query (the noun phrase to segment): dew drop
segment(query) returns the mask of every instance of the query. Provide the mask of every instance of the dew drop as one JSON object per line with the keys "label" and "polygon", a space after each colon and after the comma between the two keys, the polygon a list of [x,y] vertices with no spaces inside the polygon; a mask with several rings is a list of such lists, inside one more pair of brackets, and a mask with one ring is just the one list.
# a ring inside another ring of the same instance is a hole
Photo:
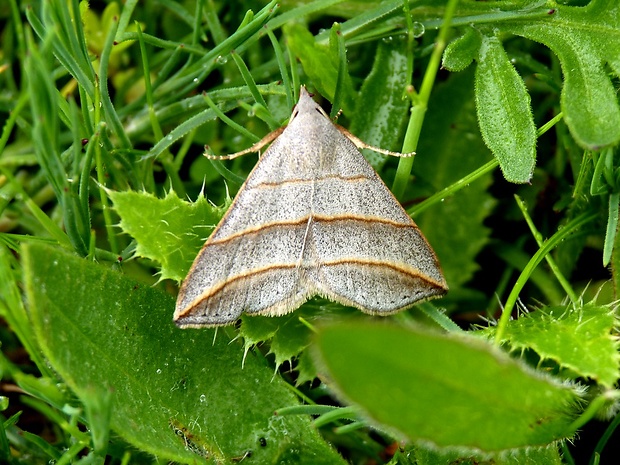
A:
{"label": "dew drop", "polygon": [[414,37],[417,38],[421,37],[425,32],[425,27],[422,23],[418,22],[414,22],[413,24],[412,31]]}

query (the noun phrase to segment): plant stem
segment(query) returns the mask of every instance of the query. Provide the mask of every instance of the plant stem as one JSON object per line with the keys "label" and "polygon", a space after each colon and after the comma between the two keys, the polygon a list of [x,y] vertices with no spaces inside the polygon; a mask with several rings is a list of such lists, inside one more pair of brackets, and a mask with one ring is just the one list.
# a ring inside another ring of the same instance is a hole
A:
{"label": "plant stem", "polygon": [[[546,254],[545,259],[559,282],[572,302],[576,304],[579,300],[579,297],[572,288],[568,281],[561,272],[558,266],[552,256]],[[528,225],[533,236],[538,244],[539,248],[543,246],[544,241],[541,233],[537,229],[532,220],[527,210],[525,203],[519,196],[515,195],[516,202],[524,217]]]}
{"label": "plant stem", "polygon": [[435,204],[454,194],[460,190],[492,170],[499,166],[497,159],[493,159],[459,180],[449,185],[449,186],[434,194],[410,209],[406,212],[412,217],[420,213]]}
{"label": "plant stem", "polygon": [[[449,0],[444,13],[443,22],[432,53],[424,76],[419,94],[414,100],[402,150],[403,153],[410,153],[416,150],[425,114],[435,78],[441,63],[441,57],[447,43],[448,32],[451,22],[458,0]],[[413,163],[413,157],[404,157],[400,159],[397,171],[392,188],[393,194],[398,198],[402,197],[409,179]]]}
{"label": "plant stem", "polygon": [[572,220],[543,243],[539,250],[535,253],[521,273],[508,297],[500,318],[498,322],[495,338],[495,344],[499,345],[503,339],[513,308],[517,301],[519,294],[535,268],[550,251],[569,235],[575,231],[580,227],[595,219],[599,215],[596,213],[585,213]]}

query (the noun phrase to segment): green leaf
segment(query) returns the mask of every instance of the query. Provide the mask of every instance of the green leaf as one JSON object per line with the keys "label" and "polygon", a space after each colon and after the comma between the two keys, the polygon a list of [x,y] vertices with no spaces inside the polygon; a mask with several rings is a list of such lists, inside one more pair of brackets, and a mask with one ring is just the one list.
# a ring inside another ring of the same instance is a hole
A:
{"label": "green leaf", "polygon": [[482,137],[497,159],[505,177],[509,182],[526,183],[531,179],[536,159],[536,142],[537,136],[530,105],[530,98],[524,83],[510,61],[497,37],[482,36],[476,72],[475,86],[476,108]]}
{"label": "green leaf", "polygon": [[198,252],[229,206],[217,207],[209,203],[202,193],[194,204],[179,199],[173,191],[169,192],[164,199],[159,199],[146,192],[119,192],[107,191],[121,220],[120,228],[137,240],[136,255],[158,261],[161,265],[161,279],[173,279],[180,281],[185,277]]}
{"label": "green leaf", "polygon": [[477,453],[473,453],[465,454],[461,451],[440,451],[430,448],[416,447],[412,453],[416,460],[415,465],[480,465],[561,465],[564,463],[561,458],[557,445],[554,444],[546,447],[530,447],[511,451],[510,454],[499,454],[494,456],[490,461],[488,455]]}
{"label": "green leaf", "polygon": [[[419,143],[414,165],[415,178],[413,193],[414,197],[426,197],[467,175],[488,161],[492,157],[481,139],[474,113],[472,93],[473,71],[469,70],[452,76],[444,83],[437,86],[429,104],[429,108]],[[452,197],[413,217],[434,249],[442,265],[451,292],[468,282],[478,268],[475,258],[488,241],[490,230],[482,224],[491,213],[496,202],[487,190],[492,181],[492,174],[488,173]]]}
{"label": "green leaf", "polygon": [[612,82],[603,65],[608,64],[616,76],[620,75],[620,11],[615,0],[593,0],[585,7],[554,5],[553,14],[544,15],[537,20],[523,21],[517,20],[500,22],[493,26],[504,32],[508,32],[522,36],[546,45],[558,56],[564,76],[564,83],[561,95],[561,106],[564,118],[575,140],[584,148],[595,149],[615,144],[620,140],[620,108]]}
{"label": "green leaf", "polygon": [[513,350],[533,349],[543,359],[550,359],[556,362],[562,367],[571,370],[579,376],[592,379],[608,388],[612,388],[620,376],[620,355],[618,351],[620,346],[615,335],[615,329],[619,324],[613,308],[590,303],[580,307],[566,306],[545,307],[531,313],[525,313],[518,319],[509,321],[503,342],[508,342]]}
{"label": "green leaf", "polygon": [[[524,12],[497,11],[497,21],[487,17],[484,25],[474,25],[478,32],[471,28],[448,46],[444,55],[444,66],[453,71],[458,71],[468,66],[477,47],[478,62],[476,85],[478,109],[481,130],[485,140],[497,158],[507,179],[514,182],[527,182],[534,166],[534,129],[528,97],[523,83],[510,63],[496,35],[506,32],[522,36],[547,46],[558,56],[564,76],[561,98],[561,107],[564,118],[574,138],[582,147],[595,150],[618,143],[620,139],[620,110],[614,86],[603,64],[608,64],[616,76],[620,75],[620,12],[614,0],[593,0],[585,8],[553,4],[553,8],[538,15],[532,11],[532,16],[524,22]],[[464,16],[488,13],[483,7],[469,5],[461,11]]]}
{"label": "green leaf", "polygon": [[[21,295],[20,287],[18,283],[18,274],[19,266],[17,260],[12,252],[3,243],[0,248],[0,317],[8,324],[11,329],[18,337],[21,343],[30,355],[32,360],[43,374],[48,374],[46,365],[42,359],[35,335],[29,320],[27,311]],[[0,377],[5,376],[0,366]]]}
{"label": "green leaf", "polygon": [[[287,42],[293,53],[301,62],[304,70],[313,84],[322,95],[332,101],[334,100],[338,75],[338,65],[339,61],[337,51],[325,46],[317,44],[313,35],[302,25],[298,23],[286,24],[283,29]],[[341,104],[343,112],[347,114],[352,114],[355,104],[354,93],[350,77],[346,75],[343,83]]]}
{"label": "green leaf", "polygon": [[[409,82],[408,63],[406,52],[406,44],[404,40],[395,38],[391,40],[379,42],[372,70],[363,83],[357,102],[356,110],[351,120],[350,131],[367,144],[388,150],[399,151],[405,131],[409,110],[409,101],[403,97],[406,86]],[[375,170],[380,170],[386,162],[386,156],[368,149],[362,149],[363,154]]]}
{"label": "green leaf", "polygon": [[442,60],[442,66],[447,69],[454,72],[462,71],[470,65],[478,56],[481,43],[481,35],[472,27],[468,27],[462,35],[448,44],[444,52]]}
{"label": "green leaf", "polygon": [[311,356],[308,351],[304,351],[298,356],[298,360],[295,368],[298,373],[296,384],[299,385],[309,381],[313,381],[317,376],[317,370]]}
{"label": "green leaf", "polygon": [[272,413],[279,407],[297,405],[297,401],[279,378],[273,378],[272,370],[251,354],[241,368],[243,351],[239,344],[232,343],[223,330],[214,339],[214,330],[180,330],[170,321],[174,305],[173,297],[131,280],[112,270],[40,244],[30,244],[23,247],[23,261],[26,290],[33,324],[43,352],[52,366],[79,398],[92,398],[92,387],[110,392],[111,399],[90,412],[102,417],[101,406],[112,405],[110,427],[130,443],[165,460],[194,463],[206,455],[218,462],[231,462],[251,452],[256,463],[343,463],[342,459],[322,441],[305,416],[276,417]]}
{"label": "green leaf", "polygon": [[246,350],[255,345],[270,340],[270,353],[274,353],[276,367],[287,361],[291,361],[301,353],[311,343],[312,330],[300,320],[302,319],[313,326],[320,322],[336,319],[341,320],[346,319],[348,320],[365,317],[359,310],[332,303],[324,299],[316,298],[310,301],[294,312],[278,317],[271,317],[242,315],[241,320],[240,336],[244,338]]}
{"label": "green leaf", "polygon": [[616,76],[620,75],[620,10],[615,0],[593,0],[585,7],[558,6],[557,11],[547,18],[532,22],[516,21],[505,25],[504,30],[545,44],[558,56],[564,75],[564,83],[561,96],[561,105],[565,120],[574,138],[583,148],[596,149],[620,142],[620,109],[615,89],[603,64],[609,64]]}
{"label": "green leaf", "polygon": [[350,322],[326,327],[319,332],[314,348],[317,365],[331,382],[331,386],[345,398],[357,405],[376,423],[409,439],[440,447],[471,449],[484,452],[497,452],[532,446],[543,446],[574,434],[570,427],[579,397],[576,390],[539,372],[535,372],[482,340],[454,333],[442,334],[397,326]]}
{"label": "green leaf", "polygon": [[415,447],[412,453],[416,465],[496,465],[561,465],[564,463],[561,457],[556,444],[545,447],[531,447],[513,450],[508,454],[499,454],[495,455],[489,460],[489,454],[471,452],[466,454],[459,450],[454,451],[438,450],[431,448],[419,447]]}

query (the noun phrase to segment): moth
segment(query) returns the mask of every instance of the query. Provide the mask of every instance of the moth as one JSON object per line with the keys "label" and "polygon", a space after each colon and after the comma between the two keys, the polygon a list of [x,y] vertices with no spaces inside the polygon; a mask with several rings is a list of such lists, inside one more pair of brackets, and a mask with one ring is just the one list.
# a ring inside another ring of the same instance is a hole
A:
{"label": "moth", "polygon": [[373,315],[389,315],[426,300],[442,296],[448,288],[436,256],[426,239],[358,149],[361,142],[333,123],[303,86],[288,125],[273,135],[274,140],[248,176],[229,209],[200,251],[180,289],[173,320],[180,327],[213,327],[234,323],[241,314],[279,316],[292,312],[313,296],[320,296]]}

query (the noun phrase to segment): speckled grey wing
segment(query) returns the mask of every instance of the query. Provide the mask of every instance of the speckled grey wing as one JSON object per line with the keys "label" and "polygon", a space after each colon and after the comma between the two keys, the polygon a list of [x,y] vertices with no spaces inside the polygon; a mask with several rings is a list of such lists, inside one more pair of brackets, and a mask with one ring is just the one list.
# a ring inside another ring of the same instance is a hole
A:
{"label": "speckled grey wing", "polygon": [[313,272],[309,273],[314,292],[346,305],[354,306],[370,314],[387,314],[396,312],[417,302],[442,295],[446,292],[447,286],[434,252],[418,228],[353,143],[332,125],[324,130],[323,142],[317,144],[321,167],[313,192],[312,221],[306,249],[307,263],[316,263]]}
{"label": "speckled grey wing", "polygon": [[309,195],[312,188],[310,184],[298,185],[291,179],[296,171],[296,158],[285,130],[266,152],[249,176],[223,219],[202,248],[180,290],[174,319],[179,326],[216,326],[234,322],[244,312],[252,314],[266,312],[270,314],[282,314],[301,305],[308,297],[308,290],[303,278],[303,270],[299,267],[310,210]]}

